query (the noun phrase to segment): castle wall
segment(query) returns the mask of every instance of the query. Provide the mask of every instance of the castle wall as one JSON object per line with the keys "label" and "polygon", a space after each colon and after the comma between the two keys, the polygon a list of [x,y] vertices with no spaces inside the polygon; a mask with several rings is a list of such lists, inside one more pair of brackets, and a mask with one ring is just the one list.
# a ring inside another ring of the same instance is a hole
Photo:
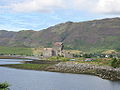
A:
{"label": "castle wall", "polygon": [[57,42],[53,44],[53,48],[44,48],[43,55],[45,57],[57,56],[61,56],[64,55],[63,52],[63,43],[61,42]]}
{"label": "castle wall", "polygon": [[49,57],[53,56],[53,52],[52,48],[44,48],[43,55],[45,57]]}

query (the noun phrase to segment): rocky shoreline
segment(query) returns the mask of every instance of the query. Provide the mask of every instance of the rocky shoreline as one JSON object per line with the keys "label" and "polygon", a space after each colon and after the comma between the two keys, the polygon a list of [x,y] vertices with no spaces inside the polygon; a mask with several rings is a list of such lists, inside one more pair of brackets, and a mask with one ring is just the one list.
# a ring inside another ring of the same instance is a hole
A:
{"label": "rocky shoreline", "polygon": [[[43,69],[42,70],[46,71],[57,72],[70,73],[85,74],[94,75],[100,77],[104,79],[112,80],[116,80],[114,81],[119,80],[120,82],[120,68],[115,68],[108,66],[100,66],[92,64],[82,63],[80,63],[72,61],[64,62],[56,61],[40,60],[35,59],[37,58],[33,58],[32,57],[33,61],[25,61],[21,63],[25,63],[28,64],[26,63],[33,64],[51,64],[51,65],[46,67]],[[5,58],[9,59],[11,58],[15,58],[15,59],[19,57],[7,57],[3,56],[5,57],[0,57],[4,59]],[[13,66],[9,66],[12,67],[14,68],[14,64]],[[6,66],[8,65],[4,65],[2,66]],[[24,58],[26,58],[25,56]]]}
{"label": "rocky shoreline", "polygon": [[56,72],[71,73],[86,74],[88,74],[98,76],[104,79],[112,80],[116,80],[114,81],[119,80],[120,80],[120,68],[115,68],[108,66],[101,66],[90,64],[81,63],[73,62],[61,62],[52,66],[47,67],[46,70],[49,71]]}

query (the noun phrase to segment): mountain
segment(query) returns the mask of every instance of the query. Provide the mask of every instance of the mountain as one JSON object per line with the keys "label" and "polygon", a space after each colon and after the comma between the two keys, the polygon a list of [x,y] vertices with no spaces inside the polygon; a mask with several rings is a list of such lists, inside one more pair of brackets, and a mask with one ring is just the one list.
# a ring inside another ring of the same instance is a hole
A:
{"label": "mountain", "polygon": [[59,24],[48,28],[43,30],[38,31],[28,30],[24,30],[17,32],[10,31],[0,30],[0,46],[6,46],[23,47],[41,47],[39,46],[49,47],[51,46],[53,42],[60,41],[64,43],[66,49],[78,49],[86,51],[110,49],[115,49],[120,50],[120,18],[107,18],[105,19],[97,20],[82,22],[68,22]]}

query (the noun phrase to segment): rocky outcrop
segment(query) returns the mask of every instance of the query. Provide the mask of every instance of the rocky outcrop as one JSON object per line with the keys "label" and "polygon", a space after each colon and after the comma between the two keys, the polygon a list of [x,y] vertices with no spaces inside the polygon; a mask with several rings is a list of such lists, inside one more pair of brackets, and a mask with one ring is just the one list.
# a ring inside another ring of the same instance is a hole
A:
{"label": "rocky outcrop", "polygon": [[113,68],[109,66],[101,66],[90,64],[81,63],[73,62],[61,62],[53,66],[47,68],[48,71],[62,72],[67,73],[74,73],[85,74],[89,74],[98,76],[104,79],[115,80],[120,80],[120,68]]}

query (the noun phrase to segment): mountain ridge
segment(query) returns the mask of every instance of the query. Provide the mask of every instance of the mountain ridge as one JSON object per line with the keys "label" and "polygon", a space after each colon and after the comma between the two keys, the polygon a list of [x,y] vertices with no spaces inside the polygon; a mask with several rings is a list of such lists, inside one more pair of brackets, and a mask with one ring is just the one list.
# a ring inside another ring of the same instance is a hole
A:
{"label": "mountain ridge", "polygon": [[120,37],[120,18],[116,17],[117,18],[108,18],[99,20],[95,20],[80,22],[72,22],[70,21],[65,23],[61,23],[39,31],[29,30],[24,30],[16,32],[12,31],[0,30],[0,46],[4,46],[19,47],[43,47],[41,46],[47,47],[51,47],[53,42],[60,41],[64,43],[66,49],[72,49],[87,50],[89,51],[95,49],[93,50],[102,49],[115,49],[119,50],[120,42],[119,43]]}

